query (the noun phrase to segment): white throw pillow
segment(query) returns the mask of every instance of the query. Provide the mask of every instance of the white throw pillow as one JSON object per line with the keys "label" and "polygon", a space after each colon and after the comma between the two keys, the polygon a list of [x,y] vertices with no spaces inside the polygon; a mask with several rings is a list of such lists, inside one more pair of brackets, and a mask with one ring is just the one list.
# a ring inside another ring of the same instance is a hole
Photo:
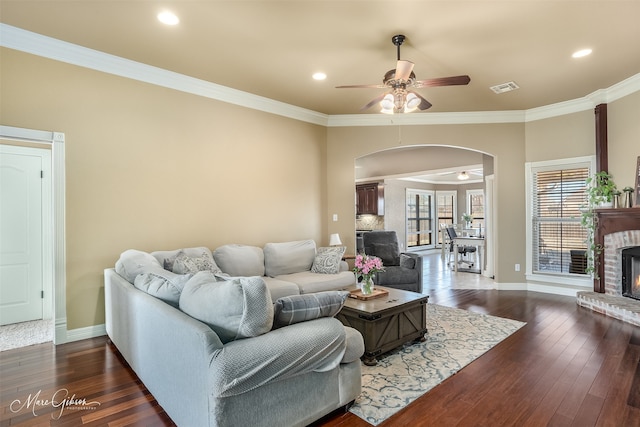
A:
{"label": "white throw pillow", "polygon": [[194,275],[185,285],[179,300],[179,308],[188,315],[201,321],[211,327],[216,333],[222,342],[226,343],[238,339],[258,336],[271,330],[273,323],[273,305],[269,291],[262,277],[244,277],[226,278],[218,281],[213,273],[205,270]]}

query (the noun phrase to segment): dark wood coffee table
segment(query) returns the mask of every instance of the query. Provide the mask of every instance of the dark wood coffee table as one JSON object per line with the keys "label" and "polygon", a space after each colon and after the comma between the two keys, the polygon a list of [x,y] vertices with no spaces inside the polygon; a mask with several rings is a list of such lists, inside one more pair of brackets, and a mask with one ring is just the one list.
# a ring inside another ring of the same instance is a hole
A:
{"label": "dark wood coffee table", "polygon": [[[367,300],[348,298],[342,309],[336,316],[344,325],[356,329],[364,336],[365,352],[362,359],[365,364],[372,366],[377,363],[376,357],[411,340],[424,341],[427,332],[426,323],[426,305],[430,296],[413,292],[384,287],[375,287],[379,289],[385,289],[390,293],[383,297]],[[346,290],[355,290],[355,286]]]}

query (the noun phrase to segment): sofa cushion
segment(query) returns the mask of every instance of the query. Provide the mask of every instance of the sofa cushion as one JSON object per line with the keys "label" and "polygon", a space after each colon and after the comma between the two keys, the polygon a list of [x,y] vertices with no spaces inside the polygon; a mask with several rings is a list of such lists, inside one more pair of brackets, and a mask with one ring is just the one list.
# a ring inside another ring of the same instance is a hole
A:
{"label": "sofa cushion", "polygon": [[318,249],[311,268],[311,272],[325,274],[337,274],[340,270],[340,263],[347,247],[343,246],[336,246],[334,247],[320,247]]}
{"label": "sofa cushion", "polygon": [[116,272],[126,279],[126,280],[134,285],[135,277],[153,267],[158,267],[162,269],[162,266],[155,257],[148,253],[134,249],[130,249],[123,252],[120,256],[115,265]]}
{"label": "sofa cushion", "polygon": [[342,271],[337,274],[321,274],[308,271],[304,272],[296,273],[285,275],[277,276],[276,279],[291,282],[296,284],[300,290],[299,294],[304,294],[342,289],[355,284],[355,277],[353,272],[347,271]]}
{"label": "sofa cushion", "polygon": [[385,267],[385,271],[377,273],[375,284],[381,286],[409,284],[417,284],[420,276],[418,271],[415,269],[409,269],[398,266]]}
{"label": "sofa cushion", "polygon": [[148,266],[143,273],[136,276],[134,280],[134,286],[143,291],[172,305],[177,307],[183,289],[186,283],[192,276],[191,274],[181,275],[166,270],[159,266]]}
{"label": "sofa cushion", "polygon": [[209,271],[202,271],[194,275],[185,285],[179,300],[179,308],[184,312],[208,325],[216,332],[222,343],[227,343],[234,340],[261,335],[271,330],[273,322],[273,306],[269,292],[264,281],[259,277],[245,277],[225,278],[217,280],[215,275]]}
{"label": "sofa cushion", "polygon": [[391,243],[372,243],[373,252],[377,257],[381,258],[385,266],[395,266],[399,265],[399,253],[398,244],[395,242]]}
{"label": "sofa cushion", "polygon": [[279,298],[274,305],[274,317],[273,328],[277,328],[323,317],[332,317],[340,311],[350,293],[346,291],[330,291],[326,292],[321,292],[305,295],[297,295]]}
{"label": "sofa cushion", "polygon": [[267,243],[264,247],[265,272],[267,276],[272,277],[304,271],[309,271],[314,261],[316,254],[316,243],[312,240],[304,240],[300,241],[296,241],[277,243]]}
{"label": "sofa cushion", "polygon": [[216,263],[223,272],[235,277],[242,276],[246,277],[257,276],[265,276],[264,255],[262,248],[253,246],[234,244],[228,244],[218,248],[213,252],[213,256]]}
{"label": "sofa cushion", "polygon": [[275,303],[279,298],[287,296],[295,295],[299,295],[300,291],[298,287],[295,283],[265,276],[263,278],[266,284],[272,299],[272,302]]}

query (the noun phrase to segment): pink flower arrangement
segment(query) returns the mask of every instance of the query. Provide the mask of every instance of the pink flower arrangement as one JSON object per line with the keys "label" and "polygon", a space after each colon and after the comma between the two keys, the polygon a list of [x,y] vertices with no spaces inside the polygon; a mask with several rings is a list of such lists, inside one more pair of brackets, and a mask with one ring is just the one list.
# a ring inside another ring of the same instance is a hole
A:
{"label": "pink flower arrangement", "polygon": [[366,279],[371,278],[375,273],[380,271],[384,271],[383,263],[381,259],[377,257],[363,254],[358,254],[355,258],[353,271],[358,275],[362,276]]}

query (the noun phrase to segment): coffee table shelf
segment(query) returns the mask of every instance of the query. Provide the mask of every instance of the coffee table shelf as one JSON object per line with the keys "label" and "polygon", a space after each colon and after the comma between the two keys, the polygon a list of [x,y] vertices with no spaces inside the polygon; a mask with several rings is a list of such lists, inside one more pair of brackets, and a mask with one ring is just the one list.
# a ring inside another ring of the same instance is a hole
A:
{"label": "coffee table shelf", "polygon": [[[365,347],[363,362],[367,365],[375,365],[379,356],[411,340],[424,341],[424,336],[427,332],[426,323],[426,305],[430,296],[422,294],[384,287],[389,293],[385,297],[366,300],[348,298],[343,308],[335,317],[345,325],[356,329],[363,335]],[[355,287],[346,290],[352,291]]]}

